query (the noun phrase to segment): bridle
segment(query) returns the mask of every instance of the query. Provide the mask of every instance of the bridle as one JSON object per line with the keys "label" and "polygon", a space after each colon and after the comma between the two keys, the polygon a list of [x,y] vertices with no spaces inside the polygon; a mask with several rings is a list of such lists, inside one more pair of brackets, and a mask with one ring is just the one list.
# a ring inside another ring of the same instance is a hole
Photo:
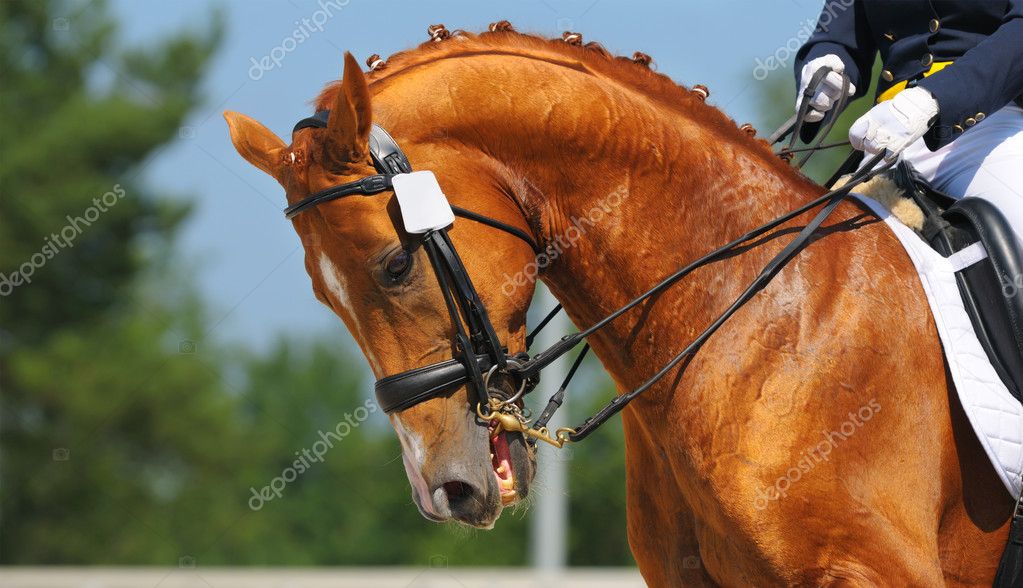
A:
{"label": "bridle", "polygon": [[[374,384],[378,405],[387,413],[401,411],[447,393],[464,384],[470,385],[478,417],[495,431],[522,432],[534,447],[537,440],[559,447],[583,439],[693,355],[743,305],[768,284],[786,264],[806,246],[814,234],[854,187],[891,168],[891,163],[878,167],[885,154],[874,156],[842,186],[756,228],[680,268],[631,301],[584,330],[563,337],[552,346],[531,357],[525,352],[511,355],[501,343],[446,228],[428,231],[421,239],[441,289],[455,334],[453,358],[381,378]],[[664,366],[635,389],[618,395],[576,428],[563,427],[551,434],[546,425],[562,403],[568,386],[590,347],[587,343],[579,353],[561,385],[532,424],[523,415],[520,399],[534,389],[542,370],[631,309],[657,295],[699,268],[737,253],[740,246],[820,206],[818,213],[767,265],[730,306]],[[355,195],[372,196],[392,189],[394,176],[413,172],[408,159],[391,136],[382,127],[373,124],[369,138],[370,157],[378,173],[314,193],[284,209],[289,219],[322,203]],[[509,224],[451,205],[453,214],[501,230],[525,241],[536,255],[543,251],[531,235]],[[782,140],[791,132],[793,138],[781,154],[797,152],[792,146],[809,105],[805,99],[799,113],[772,136],[772,143]],[[326,127],[330,111],[319,111],[313,116],[299,121],[294,130]],[[508,395],[490,384],[495,373],[514,381],[515,393]],[[563,309],[559,303],[526,338],[527,350],[539,331]],[[825,75],[820,73],[806,88],[810,96]],[[811,151],[827,148],[818,141]],[[835,124],[833,118],[825,127],[827,131]]]}
{"label": "bridle", "polygon": [[[478,406],[490,405],[491,380],[496,373],[509,374],[509,368],[519,366],[529,358],[526,354],[508,355],[507,349],[500,341],[468,273],[451,240],[446,227],[422,234],[421,243],[426,252],[439,284],[451,322],[455,328],[454,355],[451,359],[431,364],[382,378],[375,383],[375,391],[379,406],[387,413],[401,411],[425,401],[448,393],[458,386],[469,383]],[[392,189],[394,176],[413,172],[409,160],[391,136],[379,125],[373,124],[368,141],[372,163],[378,173],[313,193],[285,209],[285,216],[289,219],[322,203],[357,195],[370,196]],[[454,214],[511,234],[526,243],[535,254],[541,251],[532,236],[516,227],[453,205]],[[326,128],[330,111],[324,110],[298,122],[292,132],[307,128]],[[515,377],[516,393],[500,402],[514,402],[533,389],[537,381],[536,377]]]}

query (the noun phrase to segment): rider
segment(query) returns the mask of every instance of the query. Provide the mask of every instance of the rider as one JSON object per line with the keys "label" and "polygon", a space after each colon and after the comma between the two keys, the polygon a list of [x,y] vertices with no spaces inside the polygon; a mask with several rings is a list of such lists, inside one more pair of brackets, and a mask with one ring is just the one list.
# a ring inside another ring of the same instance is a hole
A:
{"label": "rider", "polygon": [[799,86],[797,113],[804,90],[820,67],[833,69],[810,100],[810,108],[805,118],[804,139],[812,138],[824,116],[841,96],[841,72],[850,77],[848,92],[854,98],[865,95],[876,54],[880,52],[882,67],[875,106],[853,124],[848,134],[853,147],[872,156],[887,149],[910,164],[932,187],[956,198],[971,196],[987,199],[998,207],[1023,240],[1023,0],[827,0],[814,33],[798,53],[795,65]]}

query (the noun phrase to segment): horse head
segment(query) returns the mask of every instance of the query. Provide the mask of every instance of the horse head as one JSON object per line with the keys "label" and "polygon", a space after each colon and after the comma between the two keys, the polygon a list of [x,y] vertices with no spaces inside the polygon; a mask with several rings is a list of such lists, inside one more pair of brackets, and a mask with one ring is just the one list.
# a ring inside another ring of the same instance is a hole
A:
{"label": "horse head", "polygon": [[[396,198],[390,190],[376,196],[347,198],[322,204],[292,219],[305,250],[305,264],[316,297],[344,321],[379,379],[457,356],[455,329],[421,236],[406,232]],[[503,508],[525,498],[534,472],[534,460],[521,433],[504,432],[492,437],[487,422],[480,419],[472,392],[465,383],[417,405],[390,413],[390,420],[401,442],[403,460],[416,503],[424,517],[438,522],[453,519],[477,527],[491,527]],[[346,54],[343,80],[336,88],[325,127],[297,130],[289,146],[258,121],[234,112],[225,113],[236,149],[247,161],[276,179],[285,188],[290,205],[315,192],[376,174],[368,147],[373,119],[372,99],[366,78],[352,55]],[[510,267],[523,267],[534,258],[521,239],[482,224],[460,219],[449,232],[468,273],[474,281],[498,338],[511,354],[525,349],[525,316],[533,287],[502,291],[498,277]],[[494,181],[492,171],[425,130],[396,135],[417,167],[434,171],[453,200],[528,231],[525,220]],[[491,385],[509,387],[511,383],[494,381]]]}

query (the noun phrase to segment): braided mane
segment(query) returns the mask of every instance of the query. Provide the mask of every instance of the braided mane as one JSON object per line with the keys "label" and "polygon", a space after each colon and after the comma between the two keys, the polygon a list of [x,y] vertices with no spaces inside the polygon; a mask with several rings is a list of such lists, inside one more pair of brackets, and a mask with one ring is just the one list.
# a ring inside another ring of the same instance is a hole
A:
{"label": "braided mane", "polygon": [[[580,33],[566,32],[560,38],[550,39],[536,35],[516,32],[507,21],[490,24],[489,30],[478,34],[459,30],[449,31],[442,25],[432,25],[428,30],[431,39],[413,48],[396,53],[385,60],[375,54],[366,59],[370,69],[366,76],[371,86],[413,68],[441,60],[485,53],[519,56],[550,61],[571,62],[588,72],[634,89],[654,101],[710,128],[719,139],[751,149],[768,160],[770,167],[804,177],[774,155],[766,140],[754,138],[756,131],[748,123],[740,127],[719,109],[706,103],[709,91],[699,83],[690,88],[678,84],[669,77],[653,70],[651,57],[638,51],[632,57],[614,56],[597,42],[583,43]],[[334,81],[327,85],[314,102],[318,110],[329,108],[336,98],[341,81]]]}

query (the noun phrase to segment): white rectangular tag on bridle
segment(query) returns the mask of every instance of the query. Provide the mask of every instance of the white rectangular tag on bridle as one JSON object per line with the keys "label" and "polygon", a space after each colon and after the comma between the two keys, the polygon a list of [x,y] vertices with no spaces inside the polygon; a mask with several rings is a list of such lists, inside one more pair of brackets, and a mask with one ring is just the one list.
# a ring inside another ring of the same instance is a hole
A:
{"label": "white rectangular tag on bridle", "polygon": [[393,189],[397,197],[405,229],[408,233],[421,234],[447,227],[454,222],[454,214],[448,201],[441,189],[437,180],[431,170],[394,175],[392,181]]}

